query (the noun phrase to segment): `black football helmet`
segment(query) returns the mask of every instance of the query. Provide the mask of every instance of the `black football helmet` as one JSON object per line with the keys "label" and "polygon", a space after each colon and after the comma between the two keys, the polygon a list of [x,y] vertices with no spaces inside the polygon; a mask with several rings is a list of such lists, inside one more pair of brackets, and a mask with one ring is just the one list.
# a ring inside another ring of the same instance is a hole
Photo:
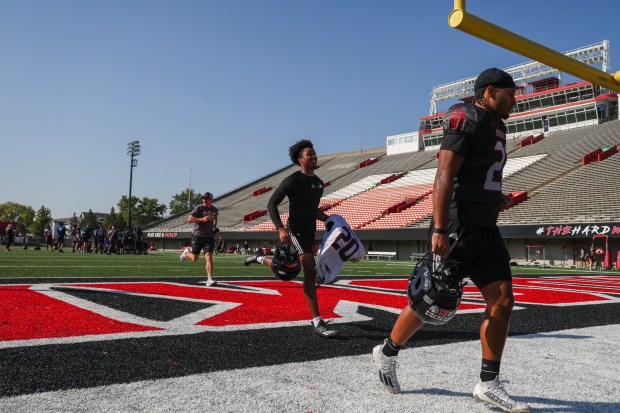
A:
{"label": "black football helmet", "polygon": [[461,301],[464,283],[455,264],[449,260],[444,260],[429,252],[419,261],[409,279],[407,293],[410,306],[419,318],[425,323],[439,325],[444,324],[450,320],[455,314]]}
{"label": "black football helmet", "polygon": [[277,278],[284,281],[289,281],[295,278],[301,272],[301,265],[298,252],[294,247],[287,245],[281,245],[276,248],[273,257],[271,267],[272,271]]}

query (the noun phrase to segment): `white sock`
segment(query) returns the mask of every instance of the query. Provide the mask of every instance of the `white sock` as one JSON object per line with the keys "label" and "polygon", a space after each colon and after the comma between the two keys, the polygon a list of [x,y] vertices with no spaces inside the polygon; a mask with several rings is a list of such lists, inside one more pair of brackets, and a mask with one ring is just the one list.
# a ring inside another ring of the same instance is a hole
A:
{"label": "white sock", "polygon": [[321,320],[322,322],[322,317],[320,316],[318,316],[312,319],[312,320],[314,327],[318,327],[318,326],[320,322]]}
{"label": "white sock", "polygon": [[261,256],[257,258],[257,262],[261,264],[263,263],[265,258],[264,256]]}

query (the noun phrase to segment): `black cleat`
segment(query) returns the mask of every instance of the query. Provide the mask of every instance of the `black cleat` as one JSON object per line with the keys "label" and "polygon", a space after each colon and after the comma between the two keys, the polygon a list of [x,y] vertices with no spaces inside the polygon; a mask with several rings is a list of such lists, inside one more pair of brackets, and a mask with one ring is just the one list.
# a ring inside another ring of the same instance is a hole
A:
{"label": "black cleat", "polygon": [[324,338],[331,338],[337,336],[341,332],[337,330],[333,330],[328,327],[326,322],[323,320],[321,320],[318,326],[314,328],[314,334]]}
{"label": "black cleat", "polygon": [[257,260],[257,259],[262,256],[264,256],[264,252],[263,252],[262,248],[255,253],[249,256],[245,259],[244,264],[245,266],[249,266],[251,264],[259,262]]}

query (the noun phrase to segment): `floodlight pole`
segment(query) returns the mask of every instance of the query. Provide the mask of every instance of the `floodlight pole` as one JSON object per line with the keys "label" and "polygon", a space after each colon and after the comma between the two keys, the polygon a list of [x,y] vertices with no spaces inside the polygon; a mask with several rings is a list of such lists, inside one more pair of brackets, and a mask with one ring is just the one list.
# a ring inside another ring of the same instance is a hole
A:
{"label": "floodlight pole", "polygon": [[191,207],[191,184],[192,172],[192,168],[190,168],[189,173],[189,181],[188,198],[188,209],[192,208]]}
{"label": "floodlight pole", "polygon": [[132,181],[133,169],[137,164],[137,159],[134,159],[134,157],[140,154],[140,141],[133,141],[128,144],[127,149],[127,154],[130,155],[131,162],[130,163],[130,176],[129,189],[128,206],[127,225],[127,229],[131,228],[131,208],[132,186]]}

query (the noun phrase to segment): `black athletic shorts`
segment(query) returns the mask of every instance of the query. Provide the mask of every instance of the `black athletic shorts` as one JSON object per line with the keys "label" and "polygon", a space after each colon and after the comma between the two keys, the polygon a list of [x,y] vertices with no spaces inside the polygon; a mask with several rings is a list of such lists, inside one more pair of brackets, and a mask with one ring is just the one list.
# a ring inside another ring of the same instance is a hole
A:
{"label": "black athletic shorts", "polygon": [[212,253],[214,248],[214,237],[208,237],[194,236],[192,240],[192,254],[200,254],[200,252],[204,250],[205,253]]}
{"label": "black athletic shorts", "polygon": [[308,253],[313,253],[313,246],[315,235],[315,231],[296,231],[289,228],[288,231],[293,245],[299,254]]}
{"label": "black athletic shorts", "polygon": [[[459,223],[458,221],[449,221],[448,232],[450,238],[451,248],[449,259],[454,261],[458,267],[461,275],[470,278],[479,290],[488,284],[498,281],[512,281],[512,276],[510,266],[510,256],[498,228],[488,228]],[[431,225],[429,237],[431,235],[433,226]]]}

